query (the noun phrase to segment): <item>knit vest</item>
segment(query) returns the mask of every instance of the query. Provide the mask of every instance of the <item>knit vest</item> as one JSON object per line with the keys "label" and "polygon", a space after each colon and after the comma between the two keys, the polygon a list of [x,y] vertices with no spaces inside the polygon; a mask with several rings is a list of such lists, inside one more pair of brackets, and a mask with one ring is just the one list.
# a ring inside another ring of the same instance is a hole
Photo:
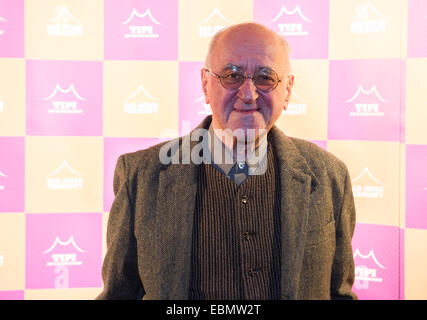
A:
{"label": "knit vest", "polygon": [[280,299],[280,256],[281,248],[280,225],[280,181],[271,144],[269,145],[267,156],[268,165],[265,173],[261,175],[251,175],[239,186],[210,164],[200,165],[200,176],[195,208],[191,258],[191,269],[189,299],[193,300],[204,299],[208,300],[257,299]]}

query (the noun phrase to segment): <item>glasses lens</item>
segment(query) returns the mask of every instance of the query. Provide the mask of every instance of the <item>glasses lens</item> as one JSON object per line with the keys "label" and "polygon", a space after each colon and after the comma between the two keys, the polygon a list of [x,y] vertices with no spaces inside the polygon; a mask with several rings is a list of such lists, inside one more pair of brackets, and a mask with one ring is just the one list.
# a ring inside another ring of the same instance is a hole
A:
{"label": "glasses lens", "polygon": [[254,77],[254,81],[257,88],[264,91],[268,91],[274,89],[278,82],[278,77],[276,73],[272,70],[265,70],[257,73]]}
{"label": "glasses lens", "polygon": [[224,87],[228,89],[236,89],[242,85],[244,78],[244,74],[240,72],[229,72],[222,75],[221,76],[221,81]]}

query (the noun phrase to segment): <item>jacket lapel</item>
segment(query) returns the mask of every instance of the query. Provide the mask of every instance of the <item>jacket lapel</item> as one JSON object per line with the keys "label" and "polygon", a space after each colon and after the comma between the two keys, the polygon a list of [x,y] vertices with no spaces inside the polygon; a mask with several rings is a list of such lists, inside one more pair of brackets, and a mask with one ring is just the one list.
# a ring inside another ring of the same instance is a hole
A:
{"label": "jacket lapel", "polygon": [[[154,288],[153,296],[159,299],[183,300],[188,299],[188,295],[190,279],[191,256],[193,221],[198,179],[199,166],[190,161],[190,152],[199,142],[190,140],[192,132],[180,140],[179,155],[179,164],[168,164],[159,174],[159,181],[156,208],[156,221],[155,226],[159,229],[156,233],[159,239],[156,245],[155,261],[159,261],[158,280]],[[195,129],[208,128],[210,121],[209,116]]]}
{"label": "jacket lapel", "polygon": [[277,161],[280,172],[281,194],[281,239],[282,243],[281,260],[281,299],[296,299],[300,271],[302,263],[304,249],[305,235],[309,212],[310,194],[316,186],[318,182],[316,178],[310,169],[306,161],[295,146],[290,138],[285,135],[281,130],[274,126],[271,131],[272,142],[276,151]]}
{"label": "jacket lapel", "polygon": [[190,277],[191,249],[194,209],[197,184],[197,175],[196,166],[191,164],[175,164],[169,166],[166,170],[161,172],[159,178],[159,186],[157,198],[156,223],[158,239],[157,250],[159,265],[159,272],[157,293],[158,299],[184,300],[188,298],[188,292]]}

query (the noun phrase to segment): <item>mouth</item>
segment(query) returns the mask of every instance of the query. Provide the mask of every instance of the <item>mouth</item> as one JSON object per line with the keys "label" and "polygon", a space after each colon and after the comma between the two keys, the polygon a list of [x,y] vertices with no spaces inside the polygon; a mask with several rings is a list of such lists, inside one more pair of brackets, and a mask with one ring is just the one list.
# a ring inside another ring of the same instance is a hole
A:
{"label": "mouth", "polygon": [[234,111],[242,114],[251,114],[256,113],[254,112],[261,110],[257,108],[258,109],[234,109]]}

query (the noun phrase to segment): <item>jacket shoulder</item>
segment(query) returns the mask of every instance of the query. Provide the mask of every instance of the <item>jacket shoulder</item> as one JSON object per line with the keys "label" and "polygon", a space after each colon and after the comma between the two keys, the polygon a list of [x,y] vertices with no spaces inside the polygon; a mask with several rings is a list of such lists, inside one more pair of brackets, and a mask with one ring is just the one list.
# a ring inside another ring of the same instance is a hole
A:
{"label": "jacket shoulder", "polygon": [[156,171],[161,170],[164,165],[160,160],[160,153],[163,146],[167,144],[172,145],[176,144],[178,148],[179,144],[180,146],[181,137],[175,139],[159,143],[148,148],[139,150],[134,152],[124,153],[119,157],[118,162],[122,161],[124,162],[125,170],[130,176],[143,170],[152,170]]}
{"label": "jacket shoulder", "polygon": [[302,156],[304,157],[308,164],[311,169],[315,174],[325,170],[330,174],[334,173],[341,176],[345,176],[348,170],[346,165],[343,160],[339,158],[335,155],[312,142],[298,138],[293,137],[289,137]]}

